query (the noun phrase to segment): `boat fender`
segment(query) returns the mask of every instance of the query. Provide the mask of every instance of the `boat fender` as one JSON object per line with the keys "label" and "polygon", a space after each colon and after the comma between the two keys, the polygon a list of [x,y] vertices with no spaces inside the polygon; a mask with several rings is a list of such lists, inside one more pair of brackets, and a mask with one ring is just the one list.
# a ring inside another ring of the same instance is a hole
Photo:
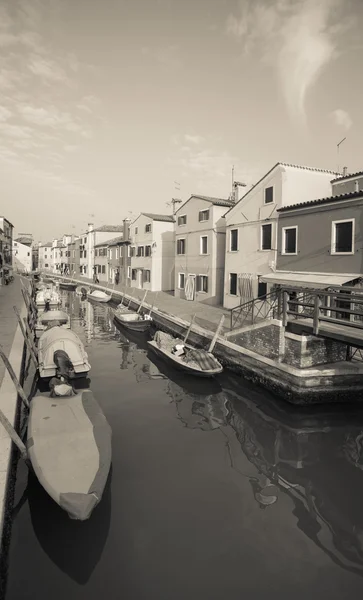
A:
{"label": "boat fender", "polygon": [[74,366],[70,360],[68,354],[63,350],[56,350],[53,356],[53,360],[56,366],[56,373],[58,377],[61,376],[65,377],[68,379],[73,379],[75,376]]}

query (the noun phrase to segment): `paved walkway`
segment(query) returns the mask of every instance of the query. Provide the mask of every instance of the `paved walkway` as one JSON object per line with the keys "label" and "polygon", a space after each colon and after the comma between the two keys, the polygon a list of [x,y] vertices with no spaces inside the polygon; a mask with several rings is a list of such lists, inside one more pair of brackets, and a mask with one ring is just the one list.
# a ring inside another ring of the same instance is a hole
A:
{"label": "paved walkway", "polygon": [[[224,325],[222,329],[222,333],[230,330],[230,311],[221,307],[210,306],[196,301],[189,301],[175,297],[174,295],[164,292],[152,292],[148,291],[146,298],[146,302],[151,305],[155,302],[155,307],[171,315],[177,316],[183,320],[190,321],[194,313],[196,315],[195,323],[204,328],[211,331],[215,331],[221,318],[222,314],[225,315]],[[143,298],[145,290],[120,285],[114,286],[114,290],[123,293],[125,293],[139,299]],[[93,285],[93,280],[79,276],[76,280],[89,285]],[[102,286],[106,288],[107,284],[101,281],[97,287]],[[109,285],[107,289],[112,290],[113,286]]]}
{"label": "paved walkway", "polygon": [[[23,298],[21,292],[21,285],[19,277],[15,277],[12,283],[6,286],[7,285],[0,286],[0,343],[7,357],[9,357],[13,342],[18,322],[12,306],[16,305],[20,312],[23,305]],[[5,373],[5,367],[0,357],[0,387]]]}

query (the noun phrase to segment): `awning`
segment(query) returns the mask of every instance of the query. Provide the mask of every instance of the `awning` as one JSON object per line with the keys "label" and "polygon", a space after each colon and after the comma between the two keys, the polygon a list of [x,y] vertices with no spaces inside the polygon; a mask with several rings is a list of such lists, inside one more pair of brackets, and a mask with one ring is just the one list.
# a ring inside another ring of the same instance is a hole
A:
{"label": "awning", "polygon": [[277,271],[277,272],[267,274],[260,277],[260,281],[270,284],[310,288],[326,288],[343,285],[363,277],[363,274],[337,274],[335,273],[327,274]]}

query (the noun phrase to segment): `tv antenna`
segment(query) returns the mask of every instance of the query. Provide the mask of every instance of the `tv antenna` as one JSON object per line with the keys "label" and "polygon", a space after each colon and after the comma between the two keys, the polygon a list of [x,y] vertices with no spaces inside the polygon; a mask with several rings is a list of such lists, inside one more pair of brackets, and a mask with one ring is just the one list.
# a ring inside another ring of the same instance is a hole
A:
{"label": "tv antenna", "polygon": [[338,175],[340,173],[339,158],[340,150],[340,146],[346,139],[346,137],[344,137],[337,145],[337,171]]}
{"label": "tv antenna", "polygon": [[242,182],[236,181],[234,179],[234,164],[232,167],[232,191],[230,195],[230,200],[232,200],[236,202],[238,201],[238,187],[246,187],[246,184]]}

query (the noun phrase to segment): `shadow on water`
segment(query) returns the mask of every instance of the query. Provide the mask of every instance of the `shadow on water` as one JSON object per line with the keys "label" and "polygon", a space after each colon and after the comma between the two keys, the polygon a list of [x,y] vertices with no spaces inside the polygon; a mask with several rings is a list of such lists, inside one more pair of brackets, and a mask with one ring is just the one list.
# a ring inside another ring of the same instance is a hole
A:
{"label": "shadow on water", "polygon": [[71,520],[66,513],[52,499],[46,492],[33,474],[29,474],[26,488],[22,496],[13,510],[13,518],[15,519],[23,506],[28,501],[31,521],[36,538],[44,551],[55,565],[77,583],[83,585],[89,580],[101,557],[108,537],[111,519],[111,499],[112,465],[101,502],[94,510],[90,519],[83,522]]}

